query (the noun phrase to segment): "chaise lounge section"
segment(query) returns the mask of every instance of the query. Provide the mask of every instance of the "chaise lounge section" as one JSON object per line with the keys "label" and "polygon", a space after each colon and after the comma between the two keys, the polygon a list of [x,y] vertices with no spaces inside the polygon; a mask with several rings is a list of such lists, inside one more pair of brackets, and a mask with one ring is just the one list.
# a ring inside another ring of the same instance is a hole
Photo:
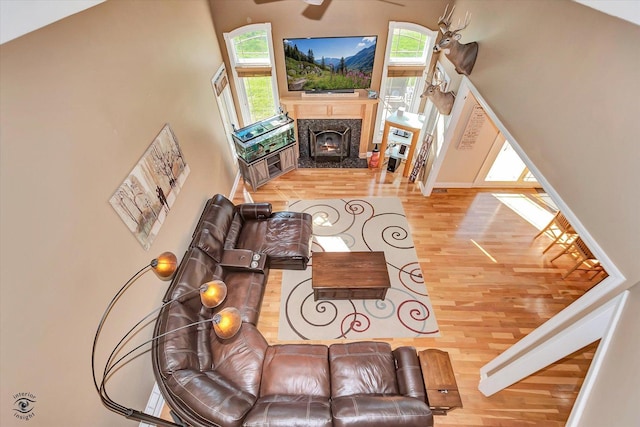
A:
{"label": "chaise lounge section", "polygon": [[[310,214],[272,211],[269,203],[247,203],[236,206],[223,196],[217,195],[208,201],[193,234],[193,239],[164,298],[165,305],[158,318],[154,333],[157,338],[152,349],[153,369],[160,389],[173,413],[187,425],[196,427],[321,426],[433,426],[432,414],[426,402],[419,362],[414,347],[402,347],[392,351],[389,344],[373,342],[338,343],[330,346],[306,344],[269,345],[256,327],[270,268],[306,269],[310,257],[312,227]],[[240,310],[243,323],[238,334],[224,341],[216,336],[208,322],[189,327],[193,323],[205,321],[225,307],[235,307]],[[223,280],[227,285],[228,292],[224,303],[213,310],[201,305],[198,290],[201,284],[215,279]]]}

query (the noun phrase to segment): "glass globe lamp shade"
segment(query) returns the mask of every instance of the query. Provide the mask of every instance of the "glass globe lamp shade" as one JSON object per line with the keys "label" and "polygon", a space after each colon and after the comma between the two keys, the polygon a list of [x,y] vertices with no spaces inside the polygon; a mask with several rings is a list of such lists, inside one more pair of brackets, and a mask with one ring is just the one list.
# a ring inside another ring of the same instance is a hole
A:
{"label": "glass globe lamp shade", "polygon": [[223,281],[219,280],[214,280],[203,284],[200,288],[200,296],[202,305],[208,308],[213,308],[218,306],[223,302],[227,295],[227,286]]}
{"label": "glass globe lamp shade", "polygon": [[168,280],[172,278],[177,268],[177,259],[175,255],[171,252],[164,252],[156,258],[152,260],[150,264],[155,273],[163,280]]}
{"label": "glass globe lamp shade", "polygon": [[227,307],[214,315],[212,319],[213,328],[217,336],[222,339],[229,339],[236,335],[240,328],[242,322],[240,313],[238,309],[234,307]]}

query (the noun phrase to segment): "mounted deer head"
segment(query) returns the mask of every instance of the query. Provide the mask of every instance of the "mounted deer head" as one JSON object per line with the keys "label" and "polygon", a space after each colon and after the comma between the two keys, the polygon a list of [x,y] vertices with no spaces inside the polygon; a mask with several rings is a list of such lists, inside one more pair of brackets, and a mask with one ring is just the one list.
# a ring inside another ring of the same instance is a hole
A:
{"label": "mounted deer head", "polygon": [[429,98],[439,112],[444,115],[450,115],[455,99],[455,94],[451,91],[443,93],[444,83],[436,69],[435,74],[436,83],[430,83],[421,95],[421,98]]}
{"label": "mounted deer head", "polygon": [[476,60],[478,49],[478,43],[474,42],[463,44],[459,43],[461,36],[460,32],[468,26],[470,22],[470,16],[468,12],[466,13],[464,23],[458,22],[457,28],[451,28],[451,19],[455,6],[451,10],[447,16],[448,4],[444,13],[439,19],[438,24],[443,34],[443,36],[439,43],[434,46],[434,52],[443,51],[452,64],[454,65],[456,70],[459,74],[470,75]]}

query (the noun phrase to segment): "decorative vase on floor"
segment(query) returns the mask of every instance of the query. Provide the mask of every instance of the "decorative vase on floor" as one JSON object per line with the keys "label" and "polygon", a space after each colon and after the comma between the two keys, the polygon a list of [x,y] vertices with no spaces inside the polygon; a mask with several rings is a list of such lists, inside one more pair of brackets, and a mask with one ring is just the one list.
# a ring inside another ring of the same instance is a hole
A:
{"label": "decorative vase on floor", "polygon": [[370,168],[377,168],[379,163],[379,156],[380,156],[378,144],[375,144],[370,160],[369,165]]}

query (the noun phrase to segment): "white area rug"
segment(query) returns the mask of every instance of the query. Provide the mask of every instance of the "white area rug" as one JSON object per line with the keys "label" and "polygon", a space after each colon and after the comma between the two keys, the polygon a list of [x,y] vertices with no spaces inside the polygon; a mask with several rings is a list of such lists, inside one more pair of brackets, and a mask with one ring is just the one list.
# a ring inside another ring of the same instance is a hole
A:
{"label": "white area rug", "polygon": [[288,210],[308,213],[313,216],[314,232],[312,252],[365,251],[384,251],[391,284],[385,300],[326,300],[314,301],[311,280],[312,258],[309,266],[305,271],[283,270],[283,277],[281,306],[278,336],[280,340],[312,340],[432,337],[440,336],[439,330],[417,258],[409,228],[400,199],[391,197],[377,198],[311,200],[290,201]]}

